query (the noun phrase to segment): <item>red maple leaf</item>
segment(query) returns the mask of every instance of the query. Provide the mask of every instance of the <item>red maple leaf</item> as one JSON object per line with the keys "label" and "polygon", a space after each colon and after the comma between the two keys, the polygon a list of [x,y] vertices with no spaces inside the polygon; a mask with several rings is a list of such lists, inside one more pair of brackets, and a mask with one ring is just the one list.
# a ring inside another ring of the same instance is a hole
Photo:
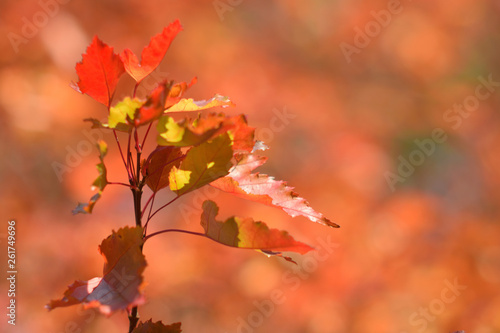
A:
{"label": "red maple leaf", "polygon": [[119,79],[124,71],[123,63],[118,55],[113,52],[113,48],[103,43],[96,35],[92,42],[88,47],[86,53],[82,57],[82,61],[76,65],[76,69],[79,79],[78,83],[71,86],[79,92],[87,94],[99,102],[109,107]]}
{"label": "red maple leaf", "polygon": [[151,73],[160,63],[165,55],[171,43],[175,37],[182,29],[182,27],[179,20],[176,20],[168,26],[159,34],[151,38],[150,42],[143,50],[141,56],[141,64],[136,55],[129,49],[125,49],[120,56],[124,64],[126,70],[136,81],[138,83]]}

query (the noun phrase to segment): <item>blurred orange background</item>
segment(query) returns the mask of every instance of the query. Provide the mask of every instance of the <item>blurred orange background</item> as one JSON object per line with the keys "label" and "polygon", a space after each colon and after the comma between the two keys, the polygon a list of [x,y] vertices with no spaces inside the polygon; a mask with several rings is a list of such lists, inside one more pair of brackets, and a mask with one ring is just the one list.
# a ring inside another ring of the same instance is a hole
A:
{"label": "blurred orange background", "polygon": [[[199,82],[188,91],[190,98],[207,99],[218,93],[229,96],[238,106],[224,112],[248,115],[250,125],[257,127],[257,136],[272,148],[265,153],[270,159],[260,171],[285,180],[316,209],[342,226],[336,230],[286,215],[282,211],[204,189],[184,197],[151,221],[151,231],[172,227],[201,231],[198,218],[203,197],[210,197],[221,206],[220,216],[249,216],[286,231],[319,250],[297,258],[299,266],[254,252],[228,248],[205,239],[183,234],[166,234],[150,239],[144,249],[148,265],[145,272],[147,304],[138,308],[142,319],[169,323],[181,321],[184,332],[288,332],[292,333],[375,332],[500,332],[500,153],[500,80],[499,61],[500,3],[494,0],[424,1],[250,1],[236,0],[190,1],[5,0],[0,3],[0,142],[1,268],[7,272],[7,220],[17,220],[17,326],[7,325],[8,282],[0,278],[1,332],[125,332],[129,326],[125,312],[106,317],[77,306],[47,312],[43,306],[51,299],[60,298],[68,284],[102,275],[103,261],[96,248],[114,229],[133,224],[132,194],[124,187],[108,186],[92,215],[71,216],[71,209],[92,196],[90,185],[97,175],[98,152],[91,143],[101,136],[109,143],[110,152],[106,159],[109,181],[125,181],[124,171],[111,134],[93,130],[81,119],[106,117],[105,107],[69,88],[69,83],[77,79],[74,67],[95,34],[118,52],[130,47],[137,55],[163,27],[178,18],[185,29],[176,37],[159,69],[142,85],[145,93],[159,78],[189,81],[196,75]],[[118,95],[127,93],[132,80],[123,78]],[[63,174],[53,165],[65,165]],[[160,199],[166,201],[173,195],[166,193]]]}

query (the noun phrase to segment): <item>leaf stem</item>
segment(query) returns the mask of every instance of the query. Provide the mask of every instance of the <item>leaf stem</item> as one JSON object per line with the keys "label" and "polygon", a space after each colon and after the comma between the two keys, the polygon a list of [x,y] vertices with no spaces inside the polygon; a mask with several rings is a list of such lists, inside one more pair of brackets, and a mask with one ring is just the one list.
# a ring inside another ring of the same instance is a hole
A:
{"label": "leaf stem", "polygon": [[139,143],[138,132],[137,133],[137,129],[136,127],[134,131],[134,135],[135,147],[137,152],[140,153],[142,152],[142,147]]}
{"label": "leaf stem", "polygon": [[133,98],[137,97],[136,96],[136,94],[139,84],[140,83],[136,83],[135,87],[134,85],[133,94]]}
{"label": "leaf stem", "polygon": [[164,233],[171,232],[175,232],[191,234],[193,235],[206,237],[207,236],[203,233],[196,232],[180,229],[165,229],[151,234],[147,236],[144,238],[144,242],[148,239],[154,236]]}
{"label": "leaf stem", "polygon": [[128,157],[129,166],[132,176],[131,181],[131,185],[133,186],[137,186],[138,180],[137,182],[138,177],[135,172],[135,166],[133,161],[132,154],[130,151]]}
{"label": "leaf stem", "polygon": [[110,185],[123,185],[121,186],[131,187],[131,185],[129,184],[124,183],[120,182],[109,182],[108,180],[107,184]]}
{"label": "leaf stem", "polygon": [[148,127],[142,142],[141,147],[144,147],[146,139],[152,126],[152,122],[151,122]]}
{"label": "leaf stem", "polygon": [[142,215],[143,217],[148,204],[151,203],[150,207],[149,208],[148,218],[144,226],[144,234],[148,233],[147,232],[147,228],[149,223],[152,210],[153,207],[156,194],[156,192],[152,194],[148,200],[148,202],[143,209]]}
{"label": "leaf stem", "polygon": [[116,130],[113,129],[113,133],[118,146],[121,157],[128,174],[130,180],[131,176],[130,171],[128,167],[127,162],[125,160],[121,146],[117,135]]}
{"label": "leaf stem", "polygon": [[163,209],[174,202],[182,196],[180,195],[177,196],[168,202],[164,205],[157,209],[152,215],[148,216],[148,218],[147,222],[149,222],[149,220],[161,210]]}
{"label": "leaf stem", "polygon": [[133,185],[132,183],[134,178],[133,171],[134,170],[130,168],[131,157],[130,152],[131,134],[130,131],[128,135],[127,154],[127,162],[126,167],[129,175],[129,179],[132,186]]}

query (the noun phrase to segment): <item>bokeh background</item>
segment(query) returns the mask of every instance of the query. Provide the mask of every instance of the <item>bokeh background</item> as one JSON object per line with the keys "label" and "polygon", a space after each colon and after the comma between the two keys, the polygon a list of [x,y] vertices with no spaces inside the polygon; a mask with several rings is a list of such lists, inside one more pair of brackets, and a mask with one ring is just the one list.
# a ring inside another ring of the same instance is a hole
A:
{"label": "bokeh background", "polygon": [[[60,298],[67,285],[78,279],[86,280],[102,274],[102,259],[96,248],[112,229],[134,224],[129,190],[108,186],[93,215],[71,216],[71,208],[93,195],[89,186],[96,176],[97,150],[90,144],[101,135],[112,147],[106,160],[110,180],[125,180],[111,135],[90,129],[83,117],[105,118],[105,107],[69,88],[69,82],[77,79],[74,68],[95,33],[118,52],[127,47],[137,53],[165,26],[178,17],[184,26],[152,79],[144,82],[143,91],[150,89],[156,79],[169,78],[185,82],[197,75],[198,83],[188,92],[191,97],[204,100],[217,92],[231,97],[238,107],[225,110],[232,114],[245,113],[260,138],[270,145],[269,161],[260,171],[288,181],[312,206],[342,226],[335,231],[301,218],[292,219],[283,212],[212,191],[191,194],[159,215],[151,224],[151,230],[173,227],[201,231],[197,218],[203,197],[209,196],[221,205],[221,216],[250,216],[291,232],[298,239],[317,247],[319,252],[298,258],[299,266],[254,252],[228,248],[190,235],[167,234],[151,239],[145,247],[148,303],[140,308],[141,318],[170,323],[182,320],[184,332],[287,332],[294,333],[375,332],[500,332],[500,150],[500,68],[500,2],[495,0],[419,1],[271,1],[87,0],[1,0],[0,5],[0,143],[1,267],[5,272],[7,220],[17,220],[17,326],[6,324],[7,280],[0,278],[1,332],[126,332],[129,323],[124,312],[108,318],[75,306],[47,312],[43,306],[51,299]],[[442,129],[446,139],[436,142],[428,155],[421,154],[415,140],[429,143],[435,130]],[[131,80],[122,79],[119,95],[130,89]],[[401,165],[412,156],[415,165],[410,172]],[[474,97],[483,80],[493,82],[479,90],[484,98]],[[278,293],[280,304],[268,302]],[[65,173],[53,168],[63,164]],[[167,192],[160,200],[172,198]]]}

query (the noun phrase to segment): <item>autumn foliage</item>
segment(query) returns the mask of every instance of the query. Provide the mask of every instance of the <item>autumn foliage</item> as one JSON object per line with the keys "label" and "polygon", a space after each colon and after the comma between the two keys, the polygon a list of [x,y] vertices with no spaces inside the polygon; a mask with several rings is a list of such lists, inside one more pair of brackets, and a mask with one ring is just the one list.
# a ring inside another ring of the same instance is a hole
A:
{"label": "autumn foliage", "polygon": [[[92,127],[111,131],[115,137],[129,184],[110,181],[105,161],[109,146],[102,140],[97,143],[99,152],[98,175],[91,187],[97,192],[87,202],[78,204],[73,213],[91,213],[107,187],[111,185],[127,186],[132,192],[136,226],[126,226],[112,233],[98,246],[104,260],[103,275],[87,281],[77,280],[69,286],[61,299],[53,300],[47,305],[48,310],[82,303],[85,308],[97,308],[102,314],[109,315],[118,310],[127,310],[130,323],[129,332],[180,332],[180,323],[166,326],[160,322],[149,321],[138,323],[137,307],[145,302],[143,273],[147,265],[142,249],[149,238],[168,232],[180,232],[205,237],[226,246],[257,250],[269,256],[279,256],[289,261],[294,261],[282,253],[288,251],[304,254],[313,248],[297,240],[285,231],[271,228],[264,222],[247,217],[234,216],[223,220],[218,219],[219,208],[215,202],[209,200],[203,201],[200,219],[201,231],[197,232],[178,229],[166,229],[148,234],[148,226],[155,214],[186,194],[208,185],[242,198],[281,209],[292,217],[300,216],[329,227],[339,226],[315,210],[285,182],[254,171],[266,162],[266,158],[258,153],[268,148],[254,137],[254,128],[250,127],[244,115],[228,115],[222,112],[200,113],[204,109],[233,107],[234,103],[228,98],[218,94],[200,102],[184,96],[186,92],[196,81],[196,77],[189,82],[162,81],[143,98],[138,98],[135,93],[141,82],[158,67],[175,37],[182,29],[180,22],[176,20],[154,37],[142,51],[140,60],[129,48],[118,54],[96,36],[75,68],[79,79],[73,86],[76,91],[89,96],[107,108],[107,123],[93,118],[86,119]],[[125,72],[136,81],[131,95],[116,102],[114,96],[120,78]],[[147,154],[144,150],[146,139],[155,129],[157,137],[157,147]],[[176,196],[166,203],[154,202],[157,194],[161,190],[170,191]],[[152,193],[144,204],[142,198],[144,186],[150,187]],[[179,112],[189,112],[189,116],[178,118]],[[126,141],[120,141],[118,136],[126,136]]]}

